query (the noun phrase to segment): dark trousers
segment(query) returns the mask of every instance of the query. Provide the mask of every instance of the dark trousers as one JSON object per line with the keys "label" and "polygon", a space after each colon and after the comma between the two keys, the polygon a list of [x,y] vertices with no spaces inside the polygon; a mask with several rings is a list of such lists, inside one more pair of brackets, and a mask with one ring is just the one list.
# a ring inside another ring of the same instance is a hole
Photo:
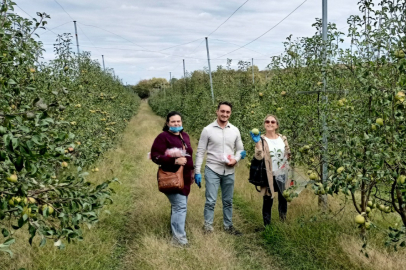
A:
{"label": "dark trousers", "polygon": [[[275,192],[279,193],[278,194],[278,205],[279,217],[281,221],[285,221],[286,217],[287,209],[287,200],[283,197],[282,193],[277,184],[275,178],[274,179],[273,184]],[[265,226],[269,225],[271,222],[271,213],[273,202],[274,201],[271,196],[263,196],[263,206],[262,210],[264,225]]]}

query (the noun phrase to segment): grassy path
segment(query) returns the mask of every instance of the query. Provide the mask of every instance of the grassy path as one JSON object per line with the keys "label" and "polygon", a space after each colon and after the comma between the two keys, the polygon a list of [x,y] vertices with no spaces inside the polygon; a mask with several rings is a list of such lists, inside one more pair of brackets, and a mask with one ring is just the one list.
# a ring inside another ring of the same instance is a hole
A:
{"label": "grassy path", "polygon": [[[203,222],[204,188],[200,190],[193,184],[188,203],[187,232],[191,247],[185,250],[172,247],[169,243],[171,237],[169,220],[170,214],[170,205],[165,195],[157,191],[156,176],[157,166],[145,158],[155,137],[161,130],[164,123],[163,119],[154,115],[147,105],[143,104],[138,115],[133,120],[131,124],[136,123],[136,127],[131,132],[132,136],[131,140],[127,140],[129,153],[132,157],[131,164],[135,167],[137,176],[129,181],[133,181],[135,195],[132,202],[133,210],[129,218],[127,234],[131,236],[127,245],[127,252],[124,258],[122,268],[127,269],[277,269],[265,252],[257,245],[258,235],[247,234],[240,239],[226,234],[221,230],[222,218],[221,202],[216,206],[215,219],[215,233],[211,235],[204,235],[202,229]],[[235,210],[235,226],[243,228],[246,221],[239,216]],[[193,141],[194,149],[197,141]]]}

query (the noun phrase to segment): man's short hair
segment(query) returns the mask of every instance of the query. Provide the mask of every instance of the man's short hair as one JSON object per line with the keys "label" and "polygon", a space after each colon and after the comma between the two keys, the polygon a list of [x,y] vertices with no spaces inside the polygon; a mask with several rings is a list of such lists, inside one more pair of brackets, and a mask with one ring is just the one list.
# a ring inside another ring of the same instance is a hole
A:
{"label": "man's short hair", "polygon": [[229,106],[232,111],[232,106],[231,102],[225,101],[223,101],[219,103],[217,109],[218,111],[221,105],[225,105]]}

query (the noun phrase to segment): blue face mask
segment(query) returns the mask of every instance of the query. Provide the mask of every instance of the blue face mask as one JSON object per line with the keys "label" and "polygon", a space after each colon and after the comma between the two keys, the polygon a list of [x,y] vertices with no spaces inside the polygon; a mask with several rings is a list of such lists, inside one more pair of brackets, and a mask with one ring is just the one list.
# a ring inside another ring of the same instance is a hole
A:
{"label": "blue face mask", "polygon": [[181,126],[179,127],[169,127],[169,129],[170,131],[175,133],[179,132],[184,128]]}

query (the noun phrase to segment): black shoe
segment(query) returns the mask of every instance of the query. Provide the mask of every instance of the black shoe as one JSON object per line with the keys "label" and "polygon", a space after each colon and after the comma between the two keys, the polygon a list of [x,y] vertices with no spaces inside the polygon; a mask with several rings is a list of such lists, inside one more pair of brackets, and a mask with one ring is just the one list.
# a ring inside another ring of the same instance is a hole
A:
{"label": "black shoe", "polygon": [[286,213],[279,212],[279,217],[280,221],[284,223],[286,220]]}
{"label": "black shoe", "polygon": [[231,226],[227,228],[224,228],[225,232],[231,235],[240,236],[242,236],[242,233],[236,229],[232,226]]}

